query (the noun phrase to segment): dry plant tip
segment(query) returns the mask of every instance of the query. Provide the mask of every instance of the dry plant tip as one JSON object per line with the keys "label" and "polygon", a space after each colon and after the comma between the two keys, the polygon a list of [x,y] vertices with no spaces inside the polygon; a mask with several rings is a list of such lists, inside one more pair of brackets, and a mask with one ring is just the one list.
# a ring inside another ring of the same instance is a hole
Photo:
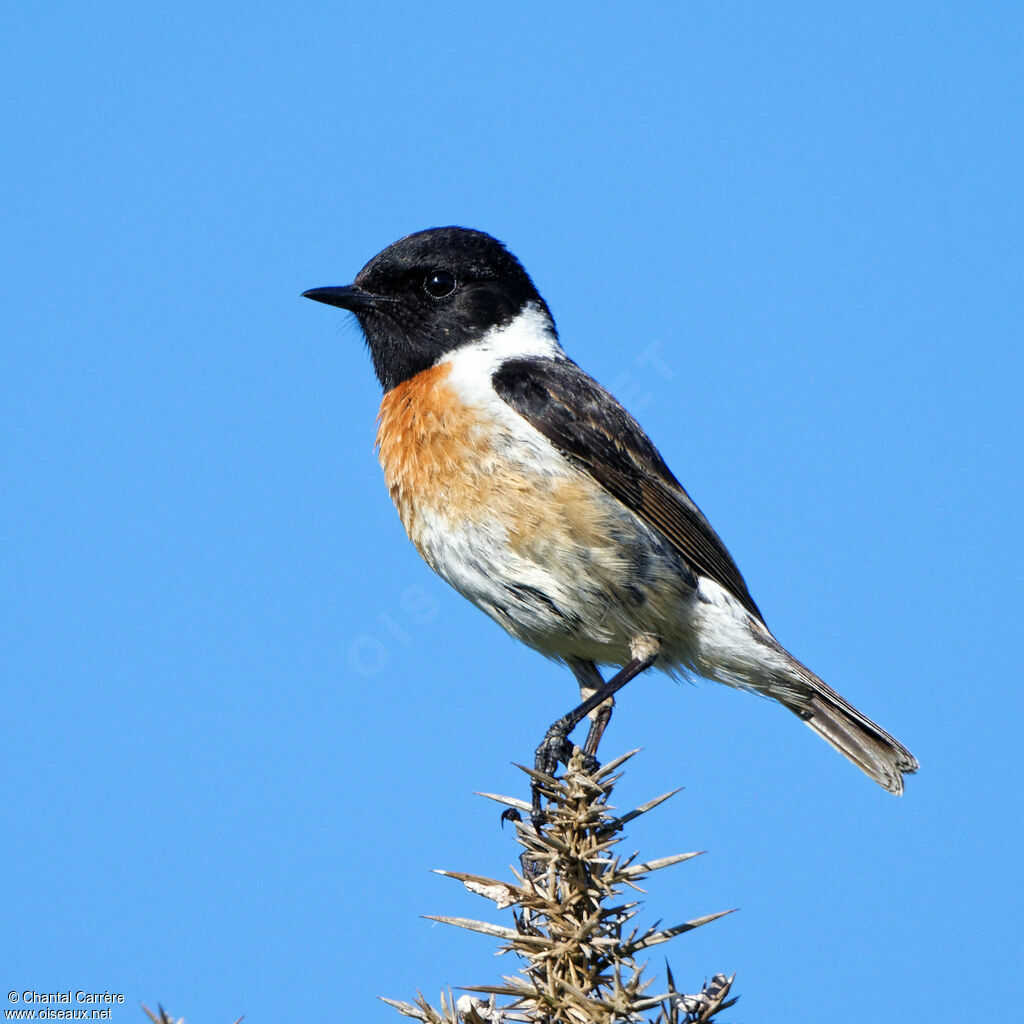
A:
{"label": "dry plant tip", "polygon": [[[516,954],[520,970],[491,985],[464,986],[463,991],[488,997],[442,995],[440,1008],[433,1008],[419,993],[415,1003],[384,1000],[403,1014],[427,1024],[712,1024],[716,1014],[736,1001],[728,998],[734,978],[716,973],[695,996],[678,993],[670,970],[667,993],[650,995],[652,981],[637,954],[733,912],[705,914],[670,928],[638,929],[633,923],[639,905],[622,897],[651,873],[697,857],[702,850],[645,860],[615,853],[626,824],[660,805],[680,790],[664,794],[621,816],[609,805],[619,768],[638,751],[630,751],[589,775],[577,748],[564,774],[553,776],[518,765],[541,788],[545,826],[539,833],[528,817],[515,823],[515,838],[520,847],[523,870],[512,883],[470,873],[437,869],[501,908],[514,909],[514,927],[458,917],[425,915],[429,919],[499,939],[499,952]],[[531,811],[531,803],[482,793],[516,811]]]}

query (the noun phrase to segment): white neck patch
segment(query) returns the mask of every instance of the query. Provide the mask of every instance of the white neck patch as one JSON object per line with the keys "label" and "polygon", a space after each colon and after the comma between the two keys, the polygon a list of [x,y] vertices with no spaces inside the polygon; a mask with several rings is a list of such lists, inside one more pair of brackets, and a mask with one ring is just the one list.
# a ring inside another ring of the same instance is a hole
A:
{"label": "white neck patch", "polygon": [[505,326],[491,330],[479,340],[447,353],[438,360],[438,364],[448,362],[454,367],[472,363],[478,373],[488,376],[508,359],[531,357],[551,358],[564,355],[550,318],[537,304],[529,303],[518,316]]}
{"label": "white neck patch", "polygon": [[467,405],[488,409],[515,420],[520,427],[525,423],[496,394],[492,385],[492,376],[507,360],[522,358],[565,358],[550,318],[540,307],[531,303],[507,326],[490,331],[479,340],[448,353],[438,361],[438,365],[447,363],[450,367],[448,382]]}

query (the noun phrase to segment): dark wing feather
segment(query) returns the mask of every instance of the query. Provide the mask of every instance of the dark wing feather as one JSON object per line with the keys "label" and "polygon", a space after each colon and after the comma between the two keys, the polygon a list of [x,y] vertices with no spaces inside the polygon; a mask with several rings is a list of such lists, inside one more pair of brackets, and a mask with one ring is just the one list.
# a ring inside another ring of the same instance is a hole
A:
{"label": "dark wing feather", "polygon": [[697,574],[711,578],[736,597],[752,614],[762,618],[732,557],[697,506],[681,486],[641,427],[613,396],[569,359],[532,358],[507,360],[491,378],[496,393],[574,463],[587,471],[600,485],[655,530],[663,535]]}

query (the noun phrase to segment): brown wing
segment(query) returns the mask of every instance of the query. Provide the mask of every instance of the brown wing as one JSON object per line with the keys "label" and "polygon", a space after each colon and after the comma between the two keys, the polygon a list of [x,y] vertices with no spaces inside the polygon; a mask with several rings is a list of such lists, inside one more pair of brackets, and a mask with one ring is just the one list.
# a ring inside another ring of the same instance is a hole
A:
{"label": "brown wing", "polygon": [[658,452],[634,419],[610,394],[569,359],[531,359],[507,360],[491,378],[497,394],[530,423],[575,464],[586,470],[601,486],[669,541],[696,574],[712,578],[738,599],[752,614],[762,618],[734,561],[702,513],[673,475]]}

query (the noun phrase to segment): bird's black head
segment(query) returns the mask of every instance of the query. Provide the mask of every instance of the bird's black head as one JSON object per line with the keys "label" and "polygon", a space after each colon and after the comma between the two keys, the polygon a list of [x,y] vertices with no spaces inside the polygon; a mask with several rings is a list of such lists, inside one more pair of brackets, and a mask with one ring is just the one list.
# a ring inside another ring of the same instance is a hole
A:
{"label": "bird's black head", "polygon": [[490,329],[507,325],[531,302],[550,317],[548,309],[520,262],[498,241],[486,233],[458,227],[442,227],[411,234],[389,246],[368,262],[350,286],[318,288],[302,293],[306,297],[348,310],[356,315],[367,342],[377,375],[385,392],[432,365],[444,354],[479,339]]}

